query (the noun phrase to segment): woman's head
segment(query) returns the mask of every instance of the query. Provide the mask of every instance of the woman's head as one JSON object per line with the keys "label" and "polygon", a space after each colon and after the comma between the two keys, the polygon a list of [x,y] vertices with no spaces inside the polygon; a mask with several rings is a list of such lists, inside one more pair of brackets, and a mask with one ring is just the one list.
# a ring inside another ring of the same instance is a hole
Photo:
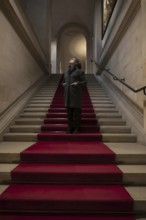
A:
{"label": "woman's head", "polygon": [[81,64],[80,59],[76,57],[72,57],[69,61],[69,65],[77,66],[80,70],[81,68]]}

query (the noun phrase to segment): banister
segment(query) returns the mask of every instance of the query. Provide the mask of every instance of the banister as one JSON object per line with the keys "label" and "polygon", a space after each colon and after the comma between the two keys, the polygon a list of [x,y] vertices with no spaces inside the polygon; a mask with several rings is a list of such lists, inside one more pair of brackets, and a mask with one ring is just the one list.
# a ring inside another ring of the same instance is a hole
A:
{"label": "banister", "polygon": [[146,95],[146,86],[140,87],[142,88],[136,89],[132,88],[131,86],[126,83],[125,82],[125,78],[121,79],[119,79],[116,75],[111,72],[110,71],[110,70],[105,68],[101,68],[101,67],[95,60],[91,60],[91,62],[94,62],[97,67],[101,69],[99,70],[105,71],[113,77],[113,80],[117,80],[118,81],[124,85],[128,88],[135,93],[139,92],[143,90],[144,95]]}

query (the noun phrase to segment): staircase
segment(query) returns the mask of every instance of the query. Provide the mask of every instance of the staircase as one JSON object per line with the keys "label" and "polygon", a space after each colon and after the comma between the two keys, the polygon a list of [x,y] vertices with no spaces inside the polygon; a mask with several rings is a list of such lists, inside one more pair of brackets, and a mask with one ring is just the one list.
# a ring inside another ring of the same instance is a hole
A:
{"label": "staircase", "polygon": [[[66,120],[66,112],[61,100],[63,89],[61,86],[56,89],[61,79],[61,75],[56,74],[51,76],[49,80],[35,95],[20,115],[15,121],[15,124],[11,126],[9,132],[4,135],[4,141],[0,143],[0,160],[1,164],[0,169],[0,220],[7,220],[17,219],[28,220],[39,219],[63,220],[84,220],[128,220],[143,219],[146,215],[146,147],[138,143],[137,144],[136,135],[131,133],[130,127],[126,125],[126,122],[119,113],[112,101],[101,86],[95,79],[94,75],[86,74],[88,91],[84,90],[86,98],[84,96],[81,133],[76,135],[64,134],[67,127]],[[10,183],[9,192],[3,197],[3,193],[8,187]],[[17,192],[17,198],[13,198],[15,189]],[[88,96],[88,92],[92,101],[91,104]],[[52,100],[55,95],[56,99]],[[29,195],[34,192],[32,196]]]}

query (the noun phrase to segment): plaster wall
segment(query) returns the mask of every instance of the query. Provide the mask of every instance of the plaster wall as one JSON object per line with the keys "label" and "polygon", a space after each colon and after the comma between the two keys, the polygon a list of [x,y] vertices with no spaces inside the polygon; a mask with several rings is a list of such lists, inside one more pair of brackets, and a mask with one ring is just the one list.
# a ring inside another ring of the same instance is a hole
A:
{"label": "plaster wall", "polygon": [[51,9],[51,5],[49,0],[21,0],[21,3],[26,14],[28,18],[32,28],[45,54],[49,59],[50,51],[50,46],[49,42],[51,37],[49,36],[50,34],[50,29]]}
{"label": "plaster wall", "polygon": [[[110,59],[106,66],[106,68],[110,69],[112,73],[114,73],[118,78],[122,79],[124,78],[126,83],[132,87],[132,88],[137,89],[145,85],[143,78],[142,54],[142,31],[141,12],[141,8],[132,22],[114,53]],[[101,77],[109,77],[118,88],[125,94],[137,105],[142,109],[143,109],[143,94],[142,92],[138,93],[135,93],[131,91],[126,87],[120,83],[111,79],[113,78],[106,73]]]}
{"label": "plaster wall", "polygon": [[0,51],[1,51],[0,56],[0,104],[1,102],[0,109],[0,114],[1,114],[20,96],[34,83],[41,77],[45,74],[43,72],[40,68],[28,50],[6,18],[2,11],[0,11]]}

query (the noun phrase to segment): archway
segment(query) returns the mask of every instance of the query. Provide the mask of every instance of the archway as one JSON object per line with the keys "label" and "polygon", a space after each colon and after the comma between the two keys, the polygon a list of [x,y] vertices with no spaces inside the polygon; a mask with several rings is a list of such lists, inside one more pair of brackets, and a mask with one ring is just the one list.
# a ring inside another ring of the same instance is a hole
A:
{"label": "archway", "polygon": [[58,35],[57,48],[57,72],[62,73],[63,73],[67,70],[68,66],[68,60],[73,56],[75,56],[81,59],[83,71],[87,72],[87,54],[88,48],[87,50],[88,42],[88,36],[87,32],[85,28],[78,24],[68,24],[61,29]]}

